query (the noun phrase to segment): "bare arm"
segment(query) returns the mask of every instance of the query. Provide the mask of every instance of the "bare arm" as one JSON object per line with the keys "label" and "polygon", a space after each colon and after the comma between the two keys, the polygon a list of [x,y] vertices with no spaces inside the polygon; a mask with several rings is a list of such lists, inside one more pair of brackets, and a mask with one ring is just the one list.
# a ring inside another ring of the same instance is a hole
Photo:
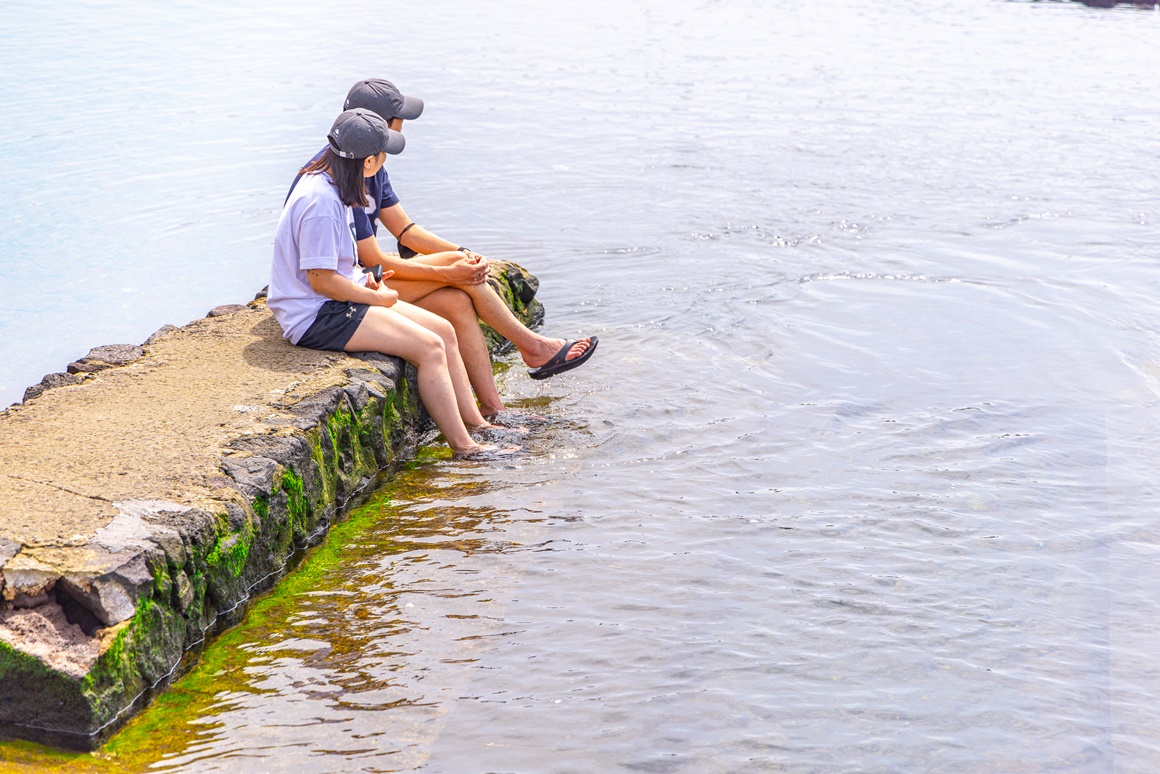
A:
{"label": "bare arm", "polygon": [[[358,258],[364,266],[381,265],[394,271],[396,280],[433,281],[453,286],[462,285],[481,284],[487,280],[488,272],[487,260],[478,254],[459,252],[455,245],[431,234],[416,224],[405,232],[404,244],[424,255],[420,258],[405,260],[382,252],[376,238],[371,237],[358,241]],[[411,221],[399,204],[380,211],[379,216],[380,222],[396,237]],[[421,232],[419,237],[411,237],[417,232]]]}
{"label": "bare arm", "polygon": [[357,246],[359,262],[366,267],[381,265],[386,270],[391,270],[396,280],[436,282],[446,285],[477,284],[487,280],[487,262],[478,256],[466,255],[461,252],[448,252],[406,260],[396,255],[383,252],[375,236],[358,241]]}
{"label": "bare arm", "polygon": [[352,282],[345,277],[332,270],[324,269],[308,270],[308,280],[312,289],[321,294],[336,301],[348,301],[375,306],[392,307],[398,299],[398,294],[384,285],[376,285],[373,279],[369,279],[369,284],[365,287]]}
{"label": "bare arm", "polygon": [[[401,241],[406,246],[422,254],[457,251],[460,246],[446,240],[428,231],[421,226],[417,224],[406,231]],[[412,222],[403,210],[400,203],[379,211],[379,220],[397,240],[401,232]]]}

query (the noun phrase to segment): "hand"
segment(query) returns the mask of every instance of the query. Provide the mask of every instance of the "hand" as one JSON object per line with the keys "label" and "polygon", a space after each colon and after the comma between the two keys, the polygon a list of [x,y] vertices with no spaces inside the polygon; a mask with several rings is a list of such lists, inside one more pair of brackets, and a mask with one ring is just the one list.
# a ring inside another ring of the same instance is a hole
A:
{"label": "hand", "polygon": [[488,279],[488,260],[477,253],[467,252],[464,257],[447,266],[445,270],[447,278],[452,284],[481,284]]}
{"label": "hand", "polygon": [[[391,289],[384,283],[380,283],[376,291],[378,297],[374,305],[376,305],[388,308],[392,306],[397,302],[399,297],[397,292]],[[389,273],[390,272],[384,272],[384,280]]]}
{"label": "hand", "polygon": [[488,265],[488,259],[483,255],[470,250],[465,251],[465,255],[470,258],[478,260],[482,265],[486,269]]}
{"label": "hand", "polygon": [[377,290],[384,280],[390,277],[395,273],[391,270],[384,270],[380,268],[379,271],[380,275],[380,279],[376,280],[374,271],[364,270],[364,274],[366,278],[366,287],[372,290]]}

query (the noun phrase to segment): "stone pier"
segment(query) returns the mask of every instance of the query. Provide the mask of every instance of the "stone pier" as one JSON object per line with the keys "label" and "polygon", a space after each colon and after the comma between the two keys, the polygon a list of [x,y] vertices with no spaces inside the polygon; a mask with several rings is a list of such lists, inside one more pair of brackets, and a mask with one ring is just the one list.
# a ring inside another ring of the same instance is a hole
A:
{"label": "stone pier", "polygon": [[[221,308],[181,328],[166,326],[141,346],[104,346],[27,390],[24,403],[0,412],[0,734],[82,749],[95,747],[192,661],[191,649],[240,618],[252,596],[274,585],[304,548],[317,541],[397,463],[411,454],[426,418],[418,402],[413,369],[394,357],[349,355],[296,348],[286,342],[262,299]],[[493,261],[491,282],[527,325],[538,323],[543,311],[534,298],[537,281],[516,264]],[[493,351],[507,343],[486,329]]]}

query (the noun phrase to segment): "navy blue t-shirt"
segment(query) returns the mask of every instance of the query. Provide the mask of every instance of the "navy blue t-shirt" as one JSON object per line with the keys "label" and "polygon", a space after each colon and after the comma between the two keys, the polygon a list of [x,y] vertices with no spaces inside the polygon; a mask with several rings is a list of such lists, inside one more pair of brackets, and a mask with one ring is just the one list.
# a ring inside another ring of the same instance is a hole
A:
{"label": "navy blue t-shirt", "polygon": [[[400,200],[394,192],[384,166],[372,177],[367,179],[367,186],[369,205],[365,208],[353,208],[354,221],[357,242],[377,234],[378,217],[380,210],[396,205]],[[311,159],[310,163],[319,160],[325,153],[328,148],[324,147]],[[301,177],[300,173],[292,183],[287,194],[287,200]]]}

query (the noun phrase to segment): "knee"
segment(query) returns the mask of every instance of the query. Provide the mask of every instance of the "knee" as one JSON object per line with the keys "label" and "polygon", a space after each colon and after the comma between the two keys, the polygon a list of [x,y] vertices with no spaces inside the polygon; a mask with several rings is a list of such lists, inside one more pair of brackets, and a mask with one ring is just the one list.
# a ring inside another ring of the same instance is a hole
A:
{"label": "knee", "polygon": [[440,365],[446,365],[447,359],[447,351],[445,341],[436,333],[429,331],[424,331],[420,338],[418,353],[419,359],[423,364]]}
{"label": "knee", "polygon": [[437,335],[448,348],[453,348],[457,347],[457,335],[453,323],[445,319],[439,318],[432,323],[430,330]]}
{"label": "knee", "polygon": [[457,322],[461,321],[475,324],[476,318],[476,313],[472,299],[465,291],[456,288],[448,289],[445,301],[449,319]]}

